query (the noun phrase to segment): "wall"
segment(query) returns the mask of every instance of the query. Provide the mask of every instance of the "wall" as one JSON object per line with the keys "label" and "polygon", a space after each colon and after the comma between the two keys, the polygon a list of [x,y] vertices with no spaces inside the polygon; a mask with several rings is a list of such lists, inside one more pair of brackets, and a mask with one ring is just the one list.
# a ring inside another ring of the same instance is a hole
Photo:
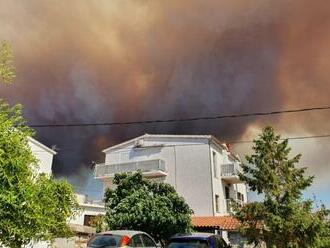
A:
{"label": "wall", "polygon": [[79,204],[79,205],[82,209],[81,213],[73,219],[69,221],[71,224],[75,224],[84,225],[84,216],[87,215],[91,215],[95,216],[100,215],[100,214],[105,215],[105,209],[106,208],[95,205],[87,204]]}
{"label": "wall", "polygon": [[52,170],[53,154],[52,154],[34,143],[30,141],[28,142],[31,148],[31,150],[34,155],[38,160],[38,165],[39,165],[38,169],[38,173],[45,173],[49,175],[53,174],[52,173]]}

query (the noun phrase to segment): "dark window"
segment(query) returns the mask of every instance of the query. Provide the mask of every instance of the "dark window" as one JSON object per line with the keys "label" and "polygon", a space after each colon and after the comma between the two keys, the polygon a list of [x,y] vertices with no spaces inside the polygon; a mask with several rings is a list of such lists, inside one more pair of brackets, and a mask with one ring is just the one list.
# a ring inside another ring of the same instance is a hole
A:
{"label": "dark window", "polygon": [[215,208],[216,212],[220,212],[219,205],[219,196],[217,195],[215,195]]}
{"label": "dark window", "polygon": [[152,239],[146,235],[144,234],[142,234],[142,240],[145,248],[146,247],[156,247],[156,245]]}
{"label": "dark window", "polygon": [[215,247],[218,248],[226,248],[227,246],[226,242],[219,236],[215,236]]}
{"label": "dark window", "polygon": [[93,219],[97,216],[91,215],[84,215],[84,226],[91,226],[92,224]]}
{"label": "dark window", "polygon": [[210,247],[209,243],[206,240],[186,238],[187,239],[173,239],[171,240],[169,246],[168,244],[168,248],[205,248]]}
{"label": "dark window", "polygon": [[88,246],[91,247],[118,247],[121,239],[121,236],[117,235],[96,235],[89,241]]}
{"label": "dark window", "polygon": [[130,246],[135,247],[143,247],[143,244],[141,239],[141,235],[140,234],[136,234],[138,235],[135,235],[132,237]]}
{"label": "dark window", "polygon": [[213,151],[212,154],[212,158],[214,173],[214,177],[218,177],[218,169],[217,160],[217,156],[216,152]]}
{"label": "dark window", "polygon": [[225,186],[225,195],[226,199],[230,199],[230,190],[228,186]]}

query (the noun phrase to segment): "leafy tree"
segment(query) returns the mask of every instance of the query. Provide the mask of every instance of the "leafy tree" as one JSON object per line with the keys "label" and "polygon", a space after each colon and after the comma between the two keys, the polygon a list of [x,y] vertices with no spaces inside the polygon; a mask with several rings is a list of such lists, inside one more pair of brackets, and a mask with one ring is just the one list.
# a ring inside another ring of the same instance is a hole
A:
{"label": "leafy tree", "polygon": [[67,182],[61,181],[57,181],[44,175],[38,175],[35,173],[38,162],[32,153],[28,143],[28,137],[33,135],[33,131],[25,125],[25,121],[21,115],[21,106],[17,105],[10,107],[2,101],[0,101],[0,243],[8,247],[21,247],[33,241],[44,240],[51,240],[56,237],[61,237],[71,235],[66,222],[78,209],[77,203],[71,187]]}
{"label": "leafy tree", "polygon": [[108,189],[105,194],[106,210],[106,222],[109,229],[122,229],[141,230],[146,232],[153,236],[158,241],[165,242],[173,235],[177,233],[188,232],[191,227],[191,215],[193,212],[185,202],[183,198],[179,196],[171,185],[157,182],[143,178],[142,174],[139,172],[132,174],[116,174],[113,181],[116,186],[115,190]]}
{"label": "leafy tree", "polygon": [[313,211],[313,201],[309,200],[302,200],[302,191],[311,185],[314,177],[306,177],[305,172],[306,168],[296,168],[296,164],[298,163],[301,156],[300,154],[290,158],[290,150],[287,139],[282,141],[279,135],[276,135],[272,127],[266,127],[256,141],[255,139],[253,148],[254,154],[246,157],[248,165],[242,165],[244,173],[240,175],[241,179],[247,183],[251,190],[263,195],[263,201],[251,203],[237,209],[236,216],[242,223],[241,231],[243,235],[247,237],[249,242],[257,244],[265,242],[267,247],[286,248],[329,247],[329,237],[330,232],[328,219],[329,211],[323,206],[315,211]]}
{"label": "leafy tree", "polygon": [[[69,236],[71,233],[66,221],[77,212],[78,208],[76,199],[71,187],[67,182],[61,181],[57,181],[44,175],[37,175],[38,161],[33,155],[28,142],[28,137],[33,136],[34,132],[26,124],[26,122],[22,116],[22,109],[21,105],[16,105],[11,107],[0,98],[0,246],[3,247],[17,248],[22,247],[32,241],[47,240],[51,240],[56,237]],[[0,82],[9,83],[14,79],[15,73],[11,63],[12,58],[10,49],[7,43],[1,43],[0,48]]]}
{"label": "leafy tree", "polygon": [[0,82],[9,83],[11,83],[15,77],[15,70],[13,64],[13,58],[12,51],[10,46],[7,42],[3,41],[1,42],[0,43]]}
{"label": "leafy tree", "polygon": [[99,214],[99,215],[96,216],[91,219],[90,225],[96,229],[96,233],[98,233],[106,230],[104,219],[104,215]]}

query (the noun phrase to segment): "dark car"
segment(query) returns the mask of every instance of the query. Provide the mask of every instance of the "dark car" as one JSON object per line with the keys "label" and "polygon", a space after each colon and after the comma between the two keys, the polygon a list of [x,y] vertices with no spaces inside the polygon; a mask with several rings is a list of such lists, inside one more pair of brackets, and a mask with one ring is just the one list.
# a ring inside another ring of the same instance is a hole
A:
{"label": "dark car", "polygon": [[151,237],[151,236],[146,233],[138,231],[120,230],[110,231],[104,232],[97,234],[90,239],[87,245],[87,248],[102,248],[123,247],[157,247],[156,243]]}
{"label": "dark car", "polygon": [[227,244],[223,238],[219,235],[214,234],[210,233],[192,233],[194,234],[182,235],[177,235],[171,238],[169,243],[168,248],[210,248],[208,247],[215,248],[227,248],[231,247],[231,246]]}

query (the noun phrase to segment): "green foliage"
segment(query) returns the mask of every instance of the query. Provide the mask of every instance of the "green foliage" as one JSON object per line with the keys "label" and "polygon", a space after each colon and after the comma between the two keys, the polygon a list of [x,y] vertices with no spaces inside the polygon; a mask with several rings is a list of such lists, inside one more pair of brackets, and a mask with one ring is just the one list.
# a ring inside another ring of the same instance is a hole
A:
{"label": "green foliage", "polygon": [[329,211],[323,207],[313,211],[313,201],[304,201],[301,199],[302,191],[311,185],[314,177],[304,177],[306,168],[296,168],[295,166],[299,161],[301,154],[297,155],[289,159],[290,148],[288,146],[288,140],[281,140],[279,135],[275,135],[274,130],[270,127],[266,127],[257,140],[254,140],[254,154],[246,157],[249,165],[242,165],[244,173],[240,175],[241,179],[245,181],[252,190],[264,196],[263,201],[259,202],[250,203],[245,206],[238,208],[235,215],[242,223],[241,232],[252,243],[266,242],[267,247],[281,248],[329,247],[329,233],[330,235],[329,222],[326,221],[329,215]]}
{"label": "green foliage", "polygon": [[150,234],[158,241],[166,242],[173,234],[191,231],[191,215],[193,212],[185,202],[183,198],[179,196],[171,185],[165,183],[161,183],[145,179],[140,172],[133,174],[119,174],[115,175],[114,182],[117,186],[115,190],[108,189],[105,194],[106,206],[106,221],[109,229],[120,229],[141,230]]}
{"label": "green foliage", "polygon": [[37,175],[35,172],[37,168],[37,161],[32,153],[28,143],[28,137],[33,135],[33,131],[27,127],[21,113],[21,106],[19,105],[12,107],[0,100],[0,241],[1,245],[12,248],[21,247],[29,243],[33,240],[50,240],[58,236],[65,236],[69,235],[69,231],[66,220],[77,211],[77,203],[71,187],[68,183],[54,180],[43,175]]}
{"label": "green foliage", "polygon": [[96,233],[98,233],[106,230],[105,220],[104,215],[100,215],[102,214],[98,215],[92,218],[91,221],[90,225],[96,229]]}
{"label": "green foliage", "polygon": [[67,182],[63,180],[56,180],[45,175],[40,175],[35,183],[36,188],[35,191],[36,198],[40,204],[36,206],[38,213],[38,219],[41,224],[39,233],[40,239],[45,240],[52,240],[57,237],[69,237],[73,235],[66,221],[74,216],[80,210],[73,190],[71,185]]}
{"label": "green foliage", "polygon": [[10,45],[6,42],[2,41],[1,43],[0,41],[0,82],[9,83],[13,82],[13,81],[15,77],[15,70],[13,64],[13,58],[12,51]]}

